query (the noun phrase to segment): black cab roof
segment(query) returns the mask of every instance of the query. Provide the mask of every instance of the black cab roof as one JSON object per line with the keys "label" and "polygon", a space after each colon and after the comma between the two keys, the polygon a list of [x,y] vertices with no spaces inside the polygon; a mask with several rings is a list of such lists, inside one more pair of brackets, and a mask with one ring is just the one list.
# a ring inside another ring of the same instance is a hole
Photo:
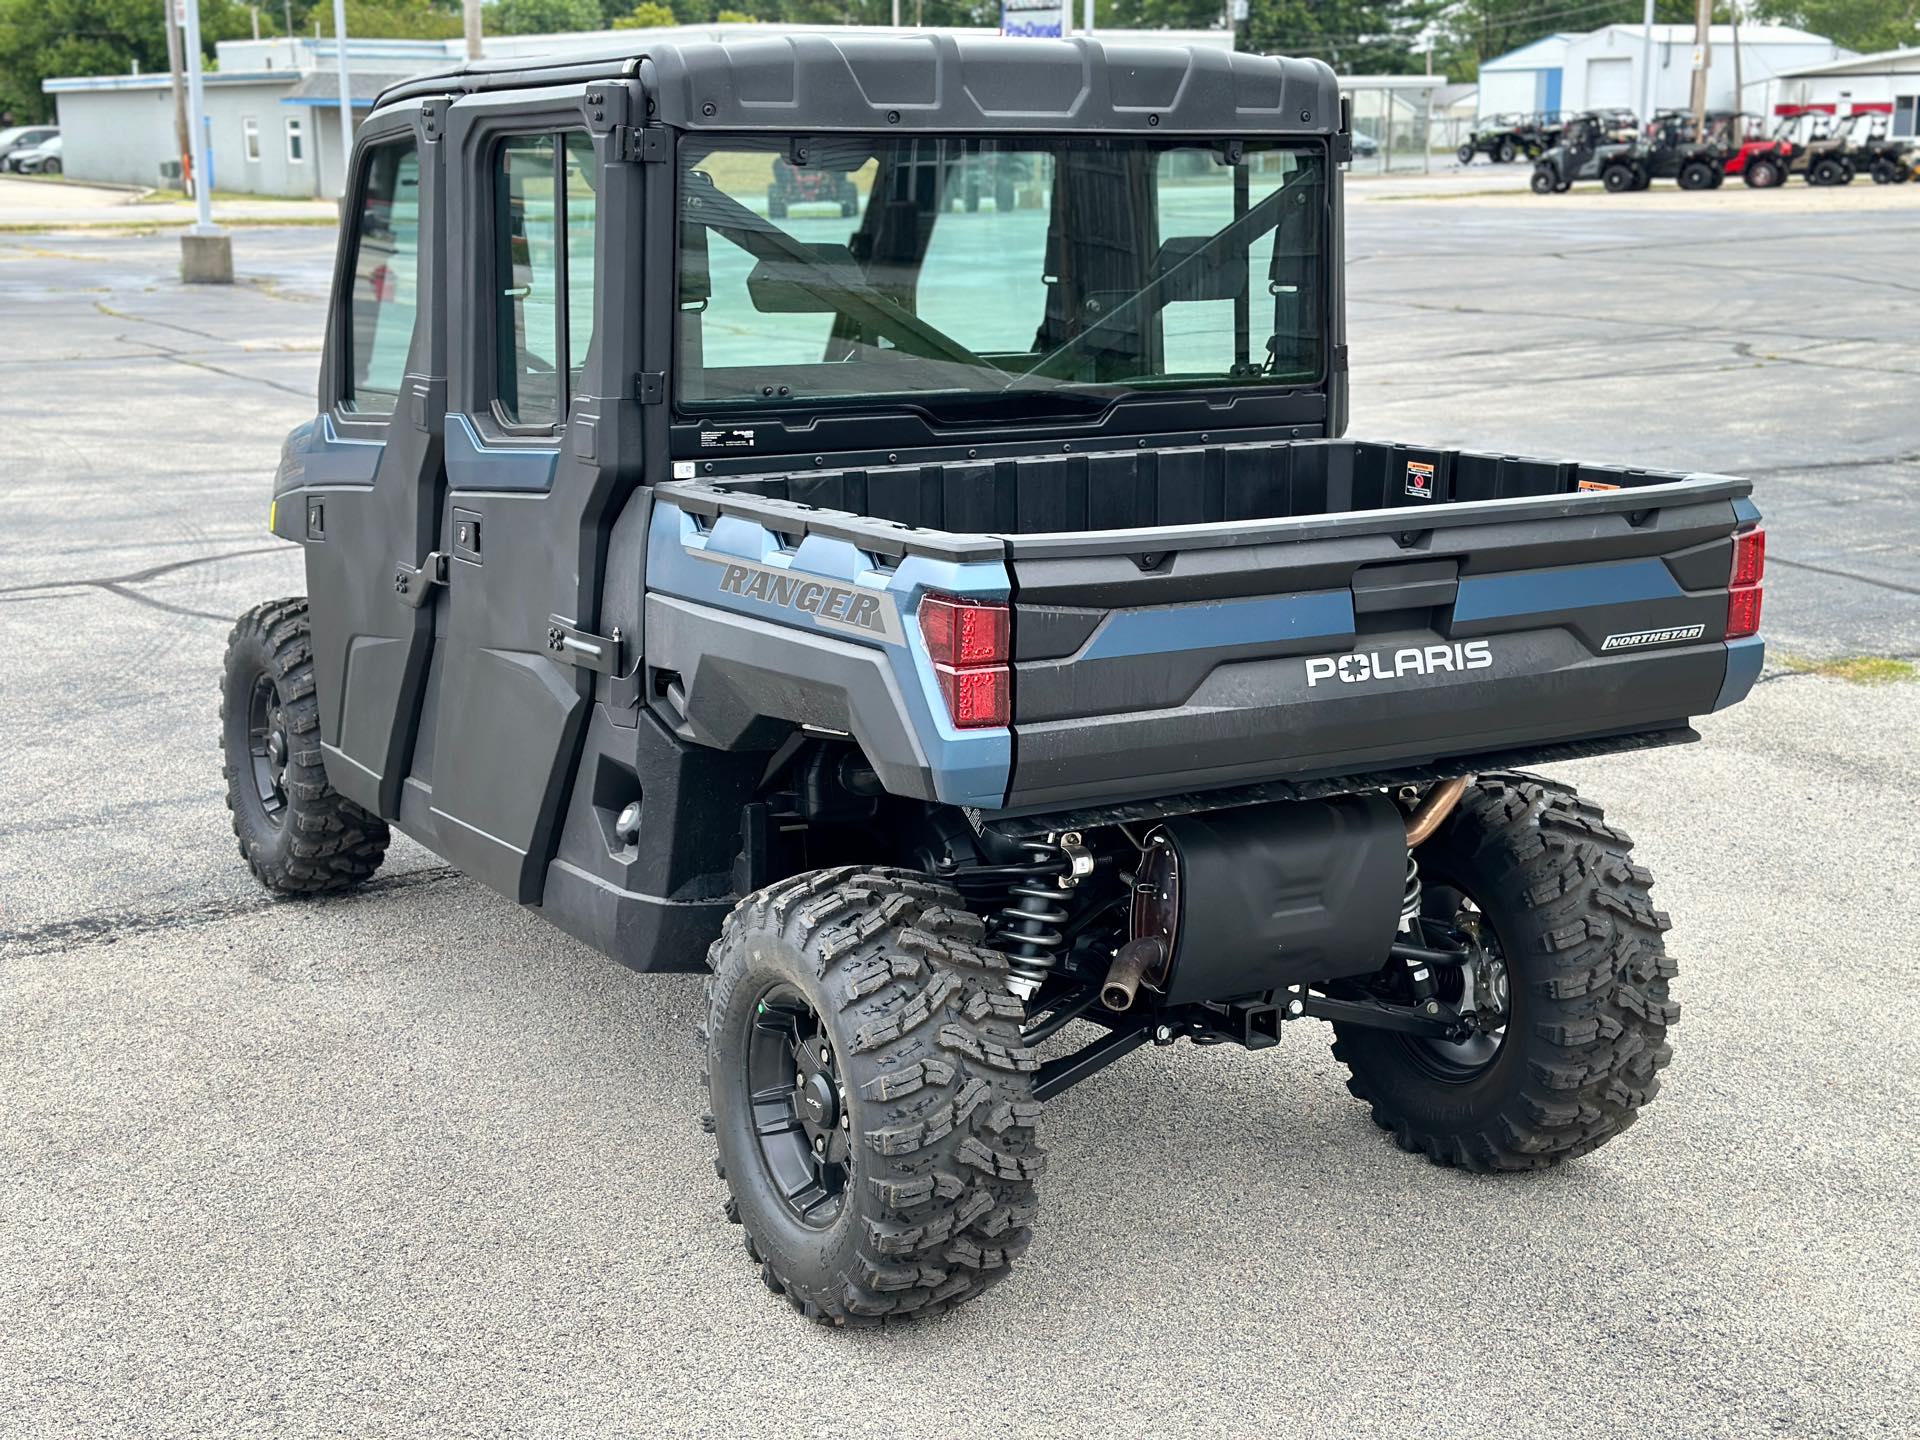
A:
{"label": "black cab roof", "polygon": [[1331,135],[1340,129],[1339,95],[1333,71],[1319,60],[1269,57],[1202,47],[1106,42],[1094,37],[1053,40],[924,33],[887,35],[821,32],[673,43],[617,42],[544,56],[483,60],[394,85],[377,102],[618,79],[639,79],[653,120],[686,129],[843,130],[1158,130],[1163,133]]}

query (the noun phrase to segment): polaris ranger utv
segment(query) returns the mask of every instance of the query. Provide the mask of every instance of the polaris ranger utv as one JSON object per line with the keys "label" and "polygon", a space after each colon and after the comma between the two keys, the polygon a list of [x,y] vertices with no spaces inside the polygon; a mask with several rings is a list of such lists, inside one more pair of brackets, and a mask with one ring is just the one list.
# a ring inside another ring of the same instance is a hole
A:
{"label": "polaris ranger utv", "polygon": [[[359,131],[315,417],[287,440],[270,525],[304,547],[308,594],[255,608],[234,629],[223,682],[225,771],[241,854],[270,890],[309,895],[366,880],[397,827],[480,881],[635,969],[708,971],[701,1066],[726,1205],[766,1283],[815,1320],[848,1325],[939,1313],[999,1279],[1027,1243],[1042,1166],[1041,1104],[1142,1045],[1276,1045],[1283,1032],[1326,1021],[1353,1092],[1403,1148],[1470,1171],[1531,1170],[1586,1153],[1621,1133],[1656,1092],[1677,1008],[1649,875],[1595,803],[1517,767],[1693,740],[1689,719],[1739,701],[1760,671],[1761,531],[1743,479],[1349,439],[1341,173],[1350,135],[1333,73],[1319,62],[1072,41],[796,36],[478,65],[388,89]],[[857,177],[859,215],[769,218],[766,189],[779,164]],[[1037,200],[968,211],[948,191],[990,169],[1018,171]]]}

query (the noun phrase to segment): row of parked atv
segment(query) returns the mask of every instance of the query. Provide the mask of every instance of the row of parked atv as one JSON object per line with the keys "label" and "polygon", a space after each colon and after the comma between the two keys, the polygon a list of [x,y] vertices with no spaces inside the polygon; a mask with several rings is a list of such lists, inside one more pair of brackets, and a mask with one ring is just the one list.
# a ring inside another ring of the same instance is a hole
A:
{"label": "row of parked atv", "polygon": [[1891,137],[1887,112],[1861,106],[1842,119],[1829,105],[1777,105],[1771,128],[1762,117],[1744,112],[1709,112],[1703,131],[1697,132],[1690,112],[1662,111],[1643,127],[1630,111],[1591,111],[1563,117],[1499,117],[1460,148],[1463,164],[1482,152],[1501,162],[1523,153],[1535,162],[1530,188],[1537,194],[1564,193],[1580,180],[1598,180],[1609,193],[1645,190],[1657,179],[1672,179],[1689,191],[1718,188],[1732,175],[1754,189],[1776,188],[1797,174],[1813,185],[1846,185],[1863,174],[1880,184],[1907,183],[1920,169],[1920,156],[1912,142]]}

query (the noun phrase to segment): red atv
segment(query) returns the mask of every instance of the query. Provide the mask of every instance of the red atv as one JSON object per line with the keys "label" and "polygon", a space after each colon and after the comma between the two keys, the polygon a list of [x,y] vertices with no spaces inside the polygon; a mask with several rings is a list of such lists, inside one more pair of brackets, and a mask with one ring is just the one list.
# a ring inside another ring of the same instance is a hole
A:
{"label": "red atv", "polygon": [[1708,116],[1713,143],[1725,152],[1724,174],[1738,177],[1750,188],[1776,188],[1784,182],[1791,168],[1794,146],[1790,140],[1765,133],[1764,117],[1746,112],[1715,114]]}

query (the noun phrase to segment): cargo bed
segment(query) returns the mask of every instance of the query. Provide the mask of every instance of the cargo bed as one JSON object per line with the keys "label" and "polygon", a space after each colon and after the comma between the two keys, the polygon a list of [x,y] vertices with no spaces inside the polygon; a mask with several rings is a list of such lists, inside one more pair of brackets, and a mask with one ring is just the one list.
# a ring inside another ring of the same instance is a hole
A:
{"label": "cargo bed", "polygon": [[1013,614],[1012,750],[1004,809],[1069,808],[1184,791],[1435,764],[1609,737],[1668,737],[1743,695],[1760,669],[1759,640],[1725,641],[1733,534],[1757,520],[1744,479],[1367,442],[1312,440],[853,468],[661,486],[659,498],[695,515],[756,522],[789,546],[814,533],[849,542],[867,554],[1003,567]]}

